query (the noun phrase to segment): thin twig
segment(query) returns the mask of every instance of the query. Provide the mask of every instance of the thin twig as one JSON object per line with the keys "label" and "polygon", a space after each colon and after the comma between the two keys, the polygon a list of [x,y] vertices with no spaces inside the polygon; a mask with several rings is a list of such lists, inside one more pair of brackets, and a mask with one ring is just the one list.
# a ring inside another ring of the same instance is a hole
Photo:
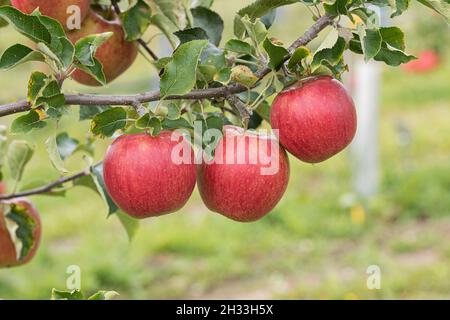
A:
{"label": "thin twig", "polygon": [[10,200],[13,199],[30,196],[40,194],[51,193],[56,188],[68,182],[73,181],[85,176],[87,176],[91,173],[88,171],[83,171],[76,174],[70,176],[64,177],[58,180],[43,186],[33,189],[28,190],[23,192],[15,193],[8,195],[0,195],[0,201]]}

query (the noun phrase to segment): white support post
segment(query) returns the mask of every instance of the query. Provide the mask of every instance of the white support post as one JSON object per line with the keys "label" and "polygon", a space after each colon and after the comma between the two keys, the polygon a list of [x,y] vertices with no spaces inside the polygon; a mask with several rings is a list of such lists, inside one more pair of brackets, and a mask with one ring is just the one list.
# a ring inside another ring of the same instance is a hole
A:
{"label": "white support post", "polygon": [[[381,66],[376,62],[364,63],[363,59],[358,59],[354,65],[353,83],[355,104],[356,104],[358,116],[358,131],[350,149],[352,159],[353,181],[354,188],[356,193],[363,198],[367,199],[375,195],[379,191],[380,175],[379,152],[379,124],[380,82]],[[369,8],[379,13],[380,25],[385,26],[389,25],[389,15],[388,8],[372,7]]]}

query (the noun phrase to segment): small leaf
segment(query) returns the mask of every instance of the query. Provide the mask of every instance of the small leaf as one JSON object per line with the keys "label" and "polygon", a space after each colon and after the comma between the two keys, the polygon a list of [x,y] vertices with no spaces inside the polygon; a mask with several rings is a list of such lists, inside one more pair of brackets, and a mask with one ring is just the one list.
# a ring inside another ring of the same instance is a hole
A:
{"label": "small leaf", "polygon": [[15,67],[23,63],[31,61],[45,61],[44,56],[40,53],[20,44],[15,44],[9,48],[5,51],[0,59],[0,69],[10,69]]}
{"label": "small leaf", "polygon": [[194,19],[193,24],[194,28],[195,27],[201,28],[206,31],[207,35],[213,45],[219,46],[224,28],[224,23],[221,17],[215,12],[207,8],[203,7],[197,7],[190,10]]}
{"label": "small leaf", "polygon": [[6,20],[20,33],[36,43],[41,42],[50,43],[51,39],[51,34],[47,29],[41,22],[37,16],[29,15],[25,14],[18,10],[12,7],[8,6],[0,7],[0,17]]}
{"label": "small leaf", "polygon": [[105,202],[108,208],[108,216],[112,215],[120,209],[117,206],[108,194],[104,180],[103,173],[103,163],[101,163],[91,167],[91,175],[99,193]]}
{"label": "small leaf", "polygon": [[382,39],[380,32],[378,29],[366,29],[365,31],[365,35],[363,39],[363,47],[364,57],[366,62],[375,57],[380,50],[381,49]]}
{"label": "small leaf", "polygon": [[17,257],[19,261],[24,260],[28,255],[33,248],[35,244],[34,232],[37,226],[35,221],[29,213],[27,208],[18,204],[11,204],[8,212],[5,214],[7,225],[16,248]]}
{"label": "small leaf", "polygon": [[77,149],[79,145],[79,141],[70,137],[69,136],[66,132],[61,132],[63,133],[59,133],[56,137],[56,141],[58,152],[62,160],[64,160],[71,156]]}
{"label": "small leaf", "polygon": [[124,129],[126,127],[127,119],[127,113],[124,108],[119,107],[115,107],[96,115],[93,119],[91,125],[91,130],[93,134],[102,137],[110,137],[118,130]]}
{"label": "small leaf", "polygon": [[237,53],[247,55],[251,55],[255,52],[254,51],[251,45],[248,43],[244,41],[236,39],[230,39],[225,45],[225,50],[226,50]]}
{"label": "small leaf", "polygon": [[306,47],[304,46],[300,46],[302,47],[297,48],[292,55],[288,63],[288,68],[292,70],[293,69],[304,59],[310,56],[311,55],[311,51]]}
{"label": "small leaf", "polygon": [[50,136],[46,141],[46,149],[52,164],[56,170],[57,170],[61,173],[67,173],[69,172],[65,167],[64,163],[58,150],[56,139],[56,136]]}
{"label": "small leaf", "polygon": [[196,80],[196,70],[201,53],[208,43],[206,40],[195,40],[181,45],[174,54],[171,62],[167,64],[165,71],[161,79],[161,96],[164,98],[170,95],[181,95],[187,93],[194,88]]}
{"label": "small leaf", "polygon": [[157,136],[160,132],[162,128],[161,126],[161,122],[158,118],[150,116],[149,112],[136,121],[136,128],[141,129],[152,129],[148,132],[153,136]]}
{"label": "small leaf", "polygon": [[14,181],[19,182],[22,178],[23,173],[26,166],[33,156],[34,150],[33,148],[28,142],[20,140],[15,140],[10,144],[8,149],[7,156],[8,165],[10,170],[11,176],[14,180]]}
{"label": "small leaf", "polygon": [[283,46],[276,44],[269,39],[267,37],[265,41],[264,40],[263,46],[265,50],[269,56],[269,67],[273,70],[275,70],[280,67],[280,66],[286,59],[289,55],[289,54],[288,50],[283,47]]}
{"label": "small leaf", "polygon": [[151,20],[152,15],[150,6],[146,2],[142,0],[137,0],[135,5],[131,7],[126,11],[121,14],[122,25],[125,31],[127,41],[133,41],[137,40],[142,37],[145,32],[151,23],[152,19]]}
{"label": "small leaf", "polygon": [[87,67],[95,67],[95,62],[94,57],[96,52],[98,48],[104,44],[113,34],[112,32],[107,32],[99,34],[91,35],[82,38],[77,41],[75,45],[75,56],[79,63]]}
{"label": "small leaf", "polygon": [[124,228],[127,234],[129,241],[131,242],[136,234],[139,228],[139,221],[122,212],[123,211],[119,210],[114,214],[116,214],[120,222]]}
{"label": "small leaf", "polygon": [[28,133],[34,129],[40,129],[46,127],[46,122],[40,119],[40,117],[39,113],[34,110],[31,110],[30,112],[25,115],[20,116],[15,119],[14,120],[11,125],[11,133],[16,134],[24,133],[24,134]]}
{"label": "small leaf", "polygon": [[51,296],[51,300],[83,300],[84,298],[83,294],[78,290],[68,291],[62,291],[54,289],[53,288]]}
{"label": "small leaf", "polygon": [[111,109],[111,106],[99,105],[80,105],[79,116],[79,121],[90,120],[92,119],[98,114],[108,110]]}
{"label": "small leaf", "polygon": [[203,40],[208,39],[208,36],[205,30],[201,29],[203,28],[193,28],[187,29],[180,31],[175,32],[174,35],[176,35],[180,41],[180,45],[194,40]]}
{"label": "small leaf", "polygon": [[113,291],[99,291],[87,299],[90,300],[111,300],[115,298],[115,297],[119,295],[117,292]]}

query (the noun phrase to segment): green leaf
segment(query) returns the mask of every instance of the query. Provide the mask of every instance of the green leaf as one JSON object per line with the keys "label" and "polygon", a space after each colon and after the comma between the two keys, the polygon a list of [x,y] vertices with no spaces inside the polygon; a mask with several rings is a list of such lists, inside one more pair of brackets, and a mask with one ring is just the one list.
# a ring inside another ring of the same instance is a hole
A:
{"label": "green leaf", "polygon": [[96,58],[95,57],[93,58],[94,64],[93,66],[87,66],[77,62],[75,64],[79,69],[89,74],[90,75],[102,85],[106,85],[107,82],[106,79],[101,62]]}
{"label": "green leaf", "polygon": [[207,40],[208,38],[206,31],[201,28],[189,28],[191,29],[187,29],[180,31],[175,32],[174,35],[176,35],[180,41],[180,45],[194,40]]}
{"label": "green leaf", "polygon": [[152,129],[148,131],[151,135],[156,136],[159,134],[162,128],[161,125],[161,121],[157,118],[152,116],[148,113],[136,120],[136,128],[141,129]]}
{"label": "green leaf", "polygon": [[20,44],[15,44],[9,48],[5,51],[0,59],[0,69],[10,69],[15,67],[23,63],[31,61],[45,61],[44,56],[39,52],[35,51],[32,49]]}
{"label": "green leaf", "polygon": [[22,178],[23,173],[26,166],[33,156],[34,150],[33,148],[28,142],[20,140],[14,140],[9,146],[7,154],[7,159],[10,172],[12,178],[18,183]]}
{"label": "green leaf", "polygon": [[24,134],[28,133],[34,129],[40,129],[46,127],[46,122],[40,119],[40,117],[39,113],[34,110],[31,110],[30,112],[24,115],[20,116],[15,119],[14,120],[11,125],[11,133],[16,134],[24,133]]}
{"label": "green leaf", "polygon": [[383,27],[379,30],[383,41],[385,42],[392,47],[396,49],[404,51],[405,49],[405,43],[404,34],[402,30],[400,28],[396,27]]}
{"label": "green leaf", "polygon": [[102,137],[110,137],[118,130],[124,129],[126,125],[127,121],[127,113],[125,109],[120,107],[115,107],[94,116],[91,125],[91,130],[93,134]]}
{"label": "green leaf", "polygon": [[125,31],[127,41],[133,41],[137,40],[142,37],[145,32],[151,23],[152,19],[151,20],[152,14],[150,6],[143,0],[138,0],[135,5],[131,7],[126,11],[121,14],[122,25]]}
{"label": "green leaf", "polygon": [[53,288],[51,296],[51,300],[82,300],[84,299],[84,295],[79,290],[67,291],[62,291],[54,289]]}
{"label": "green leaf", "polygon": [[232,69],[228,67],[221,69],[214,77],[214,81],[216,81],[224,85],[228,85],[228,84],[231,80],[232,73]]}
{"label": "green leaf", "polygon": [[377,61],[381,61],[386,63],[387,65],[392,66],[398,66],[401,64],[403,64],[415,59],[417,59],[413,56],[407,54],[402,51],[395,49],[391,49],[387,47],[385,43],[384,42],[379,52],[374,58]]}
{"label": "green leaf", "polygon": [[17,257],[19,261],[25,259],[29,253],[33,248],[35,244],[34,231],[37,227],[36,222],[29,213],[27,208],[19,204],[11,204],[8,211],[5,215],[6,219],[12,222],[7,223],[9,231],[13,240],[16,249]]}
{"label": "green leaf", "polygon": [[342,57],[345,50],[346,43],[344,39],[339,36],[336,42],[333,47],[329,48],[325,48],[315,53],[312,64],[311,64],[314,69],[318,67],[325,62],[326,62],[332,66],[338,64]]}
{"label": "green leaf", "polygon": [[310,56],[311,55],[311,51],[306,47],[304,46],[300,46],[302,47],[297,48],[292,55],[288,63],[288,68],[292,70],[299,64],[300,64],[302,60]]}
{"label": "green leaf", "polygon": [[447,0],[418,0],[420,3],[432,9],[444,17],[447,23],[450,24],[450,2]]}
{"label": "green leaf", "polygon": [[224,23],[221,17],[215,12],[207,8],[203,7],[198,7],[191,9],[191,12],[194,20],[192,26],[201,28],[205,30],[212,44],[219,46],[224,28]]}
{"label": "green leaf", "polygon": [[363,47],[364,57],[366,62],[375,57],[380,50],[381,49],[382,39],[380,32],[378,29],[366,29],[365,31],[365,35],[363,39]]}
{"label": "green leaf", "polygon": [[91,176],[99,194],[100,194],[107,206],[108,210],[108,216],[109,216],[117,212],[119,209],[117,206],[108,194],[104,180],[103,173],[103,163],[100,163],[96,165],[91,167]]}
{"label": "green leaf", "polygon": [[176,43],[177,41],[175,36],[174,35],[175,32],[179,31],[179,28],[167,17],[161,12],[160,11],[158,12],[152,16],[151,21],[152,19],[152,24],[159,28],[167,38],[174,49],[176,47]]}
{"label": "green leaf", "polygon": [[27,99],[33,106],[35,101],[38,97],[41,91],[42,91],[46,84],[48,79],[47,75],[41,72],[36,71],[31,74],[28,84],[28,90]]}
{"label": "green leaf", "polygon": [[338,15],[343,15],[347,14],[348,8],[351,4],[351,0],[336,0],[331,4],[324,3],[324,8],[327,13],[337,16]]}
{"label": "green leaf", "polygon": [[250,44],[244,41],[236,39],[230,39],[225,45],[225,50],[226,50],[237,53],[247,55],[253,55],[254,51],[254,50]]}
{"label": "green leaf", "polygon": [[120,210],[118,210],[115,214],[124,228],[130,241],[132,241],[137,232],[139,228],[139,220],[135,219],[124,213]]}
{"label": "green leaf", "polygon": [[111,109],[111,106],[99,105],[80,105],[79,114],[79,121],[89,120],[93,119],[96,115],[105,111]]}
{"label": "green leaf", "polygon": [[91,67],[95,66],[95,54],[98,48],[108,40],[113,34],[112,32],[106,32],[100,34],[90,35],[82,38],[77,41],[75,45],[75,56],[79,63],[87,67]]}
{"label": "green leaf", "polygon": [[171,62],[167,64],[165,71],[161,79],[161,96],[164,98],[170,95],[180,95],[185,94],[194,88],[196,81],[196,71],[199,59],[202,52],[208,43],[206,40],[195,40],[181,45],[174,54]]}
{"label": "green leaf", "polygon": [[17,31],[31,40],[37,43],[39,42],[50,43],[51,39],[51,34],[47,29],[42,23],[37,16],[29,15],[25,14],[18,10],[9,6],[5,6],[0,8],[0,17],[8,21]]}
{"label": "green leaf", "polygon": [[280,66],[286,59],[289,55],[289,54],[288,50],[283,47],[283,46],[273,43],[270,39],[266,38],[263,44],[263,46],[269,57],[269,67],[273,70],[275,70],[280,67]]}
{"label": "green leaf", "polygon": [[115,298],[115,297],[119,295],[120,294],[114,291],[99,291],[87,299],[90,300],[111,300]]}
{"label": "green leaf", "polygon": [[62,160],[64,160],[71,156],[77,149],[79,145],[79,141],[70,137],[69,136],[66,132],[61,132],[63,133],[59,133],[56,137],[56,143],[58,152]]}
{"label": "green leaf", "polygon": [[171,130],[182,128],[189,129],[193,129],[193,127],[189,122],[189,121],[183,118],[178,118],[178,119],[171,120],[173,119],[164,119],[161,124],[164,129]]}
{"label": "green leaf", "polygon": [[256,19],[255,21],[251,20],[249,16],[246,16],[241,19],[246,31],[246,34],[250,37],[253,42],[255,46],[257,46],[265,40],[267,36],[268,32],[265,26],[260,19]]}
{"label": "green leaf", "polygon": [[46,140],[45,145],[46,143],[46,149],[49,156],[51,162],[55,169],[59,171],[61,173],[67,173],[69,172],[65,167],[64,163],[58,150],[57,142],[56,140],[56,136],[51,136]]}

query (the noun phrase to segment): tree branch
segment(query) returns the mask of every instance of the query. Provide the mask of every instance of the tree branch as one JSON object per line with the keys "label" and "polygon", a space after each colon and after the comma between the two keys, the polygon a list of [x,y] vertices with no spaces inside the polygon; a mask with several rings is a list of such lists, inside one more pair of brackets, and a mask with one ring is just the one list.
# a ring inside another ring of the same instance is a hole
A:
{"label": "tree branch", "polygon": [[40,187],[22,192],[12,194],[8,195],[0,195],[0,201],[9,200],[28,196],[40,194],[50,193],[56,188],[68,182],[73,181],[85,176],[87,176],[91,173],[88,171],[83,171],[76,174],[70,176],[64,177],[56,181]]}
{"label": "tree branch", "polygon": [[[106,95],[84,94],[65,94],[66,105],[126,105],[133,106],[144,103],[161,100],[161,96],[160,91],[156,90],[134,95]],[[215,88],[201,89],[193,90],[185,95],[173,96],[169,96],[164,99],[168,100],[179,100],[183,99],[190,100],[225,98],[230,95],[246,91],[248,88],[239,84],[232,84],[232,85]],[[327,14],[320,18],[299,38],[289,47],[289,51],[290,55],[299,47],[307,44],[317,37],[320,32],[326,27],[332,23],[333,17]],[[31,108],[30,104],[25,100],[20,101],[0,106],[0,117],[22,112],[29,111]],[[268,66],[255,73],[259,80],[263,78],[272,71]],[[287,61],[291,56],[287,56],[282,63]]]}

